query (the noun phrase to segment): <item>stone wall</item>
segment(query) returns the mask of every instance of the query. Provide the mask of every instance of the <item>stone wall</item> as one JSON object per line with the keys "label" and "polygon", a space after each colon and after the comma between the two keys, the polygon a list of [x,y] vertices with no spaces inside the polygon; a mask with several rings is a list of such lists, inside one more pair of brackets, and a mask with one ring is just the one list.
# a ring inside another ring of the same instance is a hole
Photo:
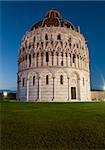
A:
{"label": "stone wall", "polygon": [[91,98],[93,101],[96,100],[105,100],[105,91],[91,91]]}

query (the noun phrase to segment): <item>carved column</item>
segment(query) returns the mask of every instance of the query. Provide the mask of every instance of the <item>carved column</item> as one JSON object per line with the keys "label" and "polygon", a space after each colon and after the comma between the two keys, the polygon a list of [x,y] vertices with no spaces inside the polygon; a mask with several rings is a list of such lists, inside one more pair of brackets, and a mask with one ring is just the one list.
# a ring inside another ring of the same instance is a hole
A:
{"label": "carved column", "polygon": [[81,57],[79,55],[79,67],[81,70]]}
{"label": "carved column", "polygon": [[44,55],[45,54],[41,53],[41,66],[43,66],[43,59]]}
{"label": "carved column", "polygon": [[38,63],[39,68],[41,65],[41,53],[39,51]]}
{"label": "carved column", "polygon": [[78,59],[76,54],[75,63],[75,67],[78,68]]}
{"label": "carved column", "polygon": [[43,59],[43,65],[46,66],[46,52],[44,52]]}
{"label": "carved column", "polygon": [[78,67],[79,69],[79,56],[77,56]]}
{"label": "carved column", "polygon": [[29,68],[29,54],[27,54],[27,68]]}
{"label": "carved column", "polygon": [[70,67],[70,54],[68,52],[67,62],[68,60],[68,67]]}
{"label": "carved column", "polygon": [[63,56],[63,66],[67,67],[66,66],[66,55],[64,51]]}
{"label": "carved column", "polygon": [[61,54],[62,53],[58,52],[58,66],[61,66]]}
{"label": "carved column", "polygon": [[74,67],[73,62],[73,54],[71,54],[71,67]]}
{"label": "carved column", "polygon": [[34,67],[36,67],[36,60],[37,60],[36,56],[37,54],[35,52],[34,61]]}
{"label": "carved column", "polygon": [[54,52],[53,55],[53,63],[55,67],[57,64],[57,59],[56,52]]}
{"label": "carved column", "polygon": [[68,54],[66,52],[66,67],[68,67]]}
{"label": "carved column", "polygon": [[51,52],[52,58],[52,67],[54,64],[54,54],[55,53]]}

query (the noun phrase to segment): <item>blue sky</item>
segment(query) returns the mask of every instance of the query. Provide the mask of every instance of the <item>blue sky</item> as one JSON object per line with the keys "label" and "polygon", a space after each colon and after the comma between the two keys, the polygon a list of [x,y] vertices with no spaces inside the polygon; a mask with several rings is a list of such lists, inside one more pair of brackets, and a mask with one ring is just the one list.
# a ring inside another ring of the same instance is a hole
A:
{"label": "blue sky", "polygon": [[51,8],[56,8],[61,14],[64,19],[67,19],[71,21],[74,25],[75,26],[80,26],[81,32],[86,38],[88,42],[88,45],[90,53],[90,63],[91,83],[91,87],[96,88],[101,88],[104,86],[105,74],[105,2],[97,2],[99,1],[93,2],[86,1],[77,2],[65,1],[67,2],[61,1],[40,2],[30,1],[23,2],[17,1],[18,2],[13,1],[9,1],[7,2],[0,2],[1,15],[0,28],[0,89],[5,88],[13,89],[16,88],[17,72],[17,58],[18,50],[21,38],[30,27],[35,23],[43,18],[46,11]]}

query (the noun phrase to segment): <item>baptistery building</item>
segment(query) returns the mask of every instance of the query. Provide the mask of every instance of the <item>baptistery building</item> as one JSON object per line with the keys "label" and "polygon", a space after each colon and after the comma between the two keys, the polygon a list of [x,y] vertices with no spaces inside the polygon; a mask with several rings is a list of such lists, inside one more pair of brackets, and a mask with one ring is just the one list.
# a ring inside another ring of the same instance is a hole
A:
{"label": "baptistery building", "polygon": [[63,19],[58,11],[54,9],[46,11],[44,18],[40,21],[32,25],[22,38],[18,52],[18,68],[17,91],[17,100],[20,101],[46,102],[59,102],[86,101],[91,101],[90,92],[90,84],[89,61],[89,51],[86,42],[85,37],[81,33],[79,27],[75,27],[70,21]]}

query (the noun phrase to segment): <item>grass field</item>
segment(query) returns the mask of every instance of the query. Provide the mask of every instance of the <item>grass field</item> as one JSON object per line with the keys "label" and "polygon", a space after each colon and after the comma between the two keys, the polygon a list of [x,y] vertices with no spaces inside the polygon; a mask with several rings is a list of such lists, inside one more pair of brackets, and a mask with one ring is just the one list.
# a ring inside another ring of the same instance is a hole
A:
{"label": "grass field", "polygon": [[101,149],[105,150],[105,102],[95,103],[40,103],[29,103],[5,102],[1,102],[1,108],[0,112],[1,116],[1,149],[4,150],[32,150],[37,149],[41,150],[45,149],[45,150],[49,149],[54,150],[75,150],[82,149],[80,150],[94,149],[101,150]]}

